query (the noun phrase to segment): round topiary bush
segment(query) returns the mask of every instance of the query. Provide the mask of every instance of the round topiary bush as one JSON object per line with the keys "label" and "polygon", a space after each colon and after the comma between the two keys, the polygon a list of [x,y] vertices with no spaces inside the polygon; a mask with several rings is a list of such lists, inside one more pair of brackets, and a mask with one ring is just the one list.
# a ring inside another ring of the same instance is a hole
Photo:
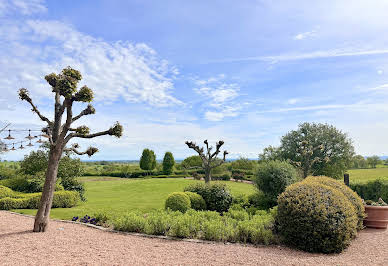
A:
{"label": "round topiary bush", "polygon": [[361,198],[358,195],[358,194],[351,189],[342,182],[329,177],[323,176],[310,176],[312,177],[308,177],[303,181],[308,182],[317,182],[334,188],[342,192],[348,199],[351,202],[357,213],[358,220],[358,224],[357,228],[360,230],[363,229],[363,221],[365,217],[365,210],[364,205]]}
{"label": "round topiary bush", "polygon": [[186,195],[189,196],[191,203],[191,208],[195,210],[206,210],[206,203],[202,196],[196,193],[192,192],[185,192]]}
{"label": "round topiary bush", "polygon": [[357,216],[356,211],[353,206],[343,193],[332,187],[317,182],[301,181],[290,186],[278,197],[278,210],[276,218],[277,230],[283,241],[288,244],[309,252],[338,253],[348,246],[352,238],[356,237],[357,229]]}
{"label": "round topiary bush", "polygon": [[265,196],[268,199],[270,206],[268,207],[272,207],[276,205],[278,195],[282,193],[286,188],[288,186],[298,181],[298,174],[295,168],[290,164],[286,162],[282,161],[269,161],[260,163],[258,167],[254,176],[253,181],[256,187],[263,192]]}
{"label": "round topiary bush", "polygon": [[189,196],[183,192],[173,192],[175,193],[171,193],[167,198],[165,202],[165,208],[173,211],[177,211],[186,212],[191,206],[191,202]]}
{"label": "round topiary bush", "polygon": [[13,197],[15,193],[14,192],[13,190],[7,187],[0,185],[0,199],[8,197]]}
{"label": "round topiary bush", "polygon": [[232,203],[232,196],[229,190],[225,184],[219,183],[214,183],[210,184],[202,183],[198,182],[189,186],[184,189],[184,191],[194,192],[202,196],[206,203],[207,209],[211,211],[216,211],[220,213],[227,212]]}

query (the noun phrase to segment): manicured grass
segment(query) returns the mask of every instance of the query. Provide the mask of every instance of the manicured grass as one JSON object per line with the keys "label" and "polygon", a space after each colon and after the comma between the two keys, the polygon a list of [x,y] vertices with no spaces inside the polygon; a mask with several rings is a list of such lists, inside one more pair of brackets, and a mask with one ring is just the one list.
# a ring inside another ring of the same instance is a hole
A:
{"label": "manicured grass", "polygon": [[[86,186],[86,196],[88,200],[73,208],[60,208],[52,209],[51,214],[51,218],[69,220],[74,216],[92,215],[97,212],[106,211],[115,215],[119,215],[131,210],[149,211],[153,209],[164,208],[164,202],[170,192],[183,191],[184,187],[192,183],[204,181],[198,181],[178,178],[152,179],[125,179],[109,177],[83,177],[79,179],[84,181]],[[227,184],[233,194],[252,194],[255,190],[253,185],[228,181],[219,181]],[[20,213],[34,215],[36,210],[24,210],[14,210]]]}
{"label": "manicured grass", "polygon": [[366,182],[374,180],[378,178],[388,179],[388,169],[387,167],[385,168],[363,169],[353,169],[348,171],[348,172],[350,176],[350,181],[351,183],[355,183]]}

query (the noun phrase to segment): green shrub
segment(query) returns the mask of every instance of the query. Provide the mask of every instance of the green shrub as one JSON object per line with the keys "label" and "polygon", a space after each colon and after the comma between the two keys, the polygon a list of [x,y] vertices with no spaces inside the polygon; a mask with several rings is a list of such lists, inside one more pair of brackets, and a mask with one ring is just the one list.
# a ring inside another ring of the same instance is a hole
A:
{"label": "green shrub", "polygon": [[142,233],[144,230],[146,223],[146,219],[145,221],[144,215],[137,213],[128,213],[115,220],[114,221],[113,226],[115,230],[129,232],[133,232]]}
{"label": "green shrub", "polygon": [[[3,198],[4,200],[0,205],[0,209],[8,210],[9,209],[36,209],[39,207],[39,203],[41,198],[41,193],[18,193],[14,192],[10,196]],[[79,195],[77,192],[69,191],[58,191],[54,192],[52,208],[70,208],[76,206],[79,200]]]}
{"label": "green shrub", "polygon": [[365,217],[365,210],[364,205],[361,198],[354,191],[348,187],[342,182],[329,177],[321,176],[310,176],[312,177],[308,177],[303,181],[308,182],[317,182],[334,188],[342,192],[352,204],[355,209],[357,213],[358,221],[358,228],[359,230],[363,229],[363,221]]}
{"label": "green shrub", "polygon": [[371,181],[364,183],[360,183],[352,184],[351,182],[350,186],[359,196],[365,200],[379,201],[377,199],[381,198],[386,202],[388,202],[388,180],[384,179],[376,179],[378,180]]}
{"label": "green shrub", "polygon": [[276,204],[278,195],[284,191],[286,187],[294,183],[298,180],[298,175],[296,170],[293,166],[286,162],[280,161],[266,161],[259,164],[253,181],[255,185],[259,190],[263,192],[266,197],[269,201],[270,207],[275,206]]}
{"label": "green shrub", "polygon": [[225,217],[229,217],[235,220],[240,221],[248,220],[249,219],[249,215],[245,210],[241,209],[242,210],[233,209],[229,209],[229,210],[226,214],[225,212]]}
{"label": "green shrub", "polygon": [[15,192],[11,189],[5,186],[0,185],[0,199],[8,197],[13,197],[15,194]]}
{"label": "green shrub", "polygon": [[222,213],[228,210],[232,203],[232,198],[231,194],[229,190],[225,184],[217,183],[208,184],[202,183],[197,183],[190,185],[183,190],[186,191],[193,192],[202,196],[206,203],[207,209],[211,211],[216,211]]}
{"label": "green shrub", "polygon": [[196,193],[192,192],[185,192],[186,195],[189,196],[191,204],[191,208],[195,210],[206,210],[206,203],[202,196]]}
{"label": "green shrub", "polygon": [[121,217],[117,217],[111,222],[116,230],[143,233],[155,235],[165,235],[182,238],[196,238],[214,241],[220,241],[239,242],[259,244],[266,244],[275,242],[275,238],[271,231],[274,219],[272,212],[265,212],[250,217],[247,213],[243,214],[241,211],[237,212],[227,213],[223,216],[216,212],[212,211],[196,211],[191,209],[184,213],[168,211],[154,211],[148,214],[141,214],[136,212],[127,214]]}
{"label": "green shrub", "polygon": [[255,193],[249,195],[248,197],[248,201],[250,205],[260,210],[267,210],[273,207],[273,203],[272,199],[269,199],[264,193],[260,191],[256,191]]}
{"label": "green shrub", "polygon": [[[44,177],[43,174],[45,173],[38,173],[36,177],[25,177],[19,176],[19,177],[2,180],[0,181],[0,185],[6,186],[7,187],[15,191],[27,193],[31,193],[40,192],[43,190],[44,181]],[[55,188],[56,192],[64,189],[62,185],[60,185],[58,181]]]}
{"label": "green shrub", "polygon": [[211,176],[212,180],[218,180],[229,181],[231,178],[231,174],[229,172],[225,172],[221,174],[215,174]]}
{"label": "green shrub", "polygon": [[248,208],[250,205],[249,201],[249,197],[247,195],[243,194],[238,194],[233,196],[232,204],[234,205],[238,205],[242,207],[243,208]]}
{"label": "green shrub", "polygon": [[309,182],[303,181],[290,186],[278,197],[277,222],[277,230],[285,243],[310,252],[320,252],[327,253],[340,252],[349,245],[351,239],[355,237],[357,232],[357,216],[356,211],[353,206],[343,193],[332,187],[315,182]]}
{"label": "green shrub", "polygon": [[166,152],[164,157],[162,165],[163,169],[163,173],[166,175],[168,175],[172,174],[174,165],[175,165],[175,161],[172,153],[170,152]]}
{"label": "green shrub", "polygon": [[173,211],[177,211],[186,212],[190,207],[191,209],[191,204],[190,197],[186,194],[182,192],[173,192],[175,193],[171,193],[167,198],[165,202],[165,209],[169,209]]}

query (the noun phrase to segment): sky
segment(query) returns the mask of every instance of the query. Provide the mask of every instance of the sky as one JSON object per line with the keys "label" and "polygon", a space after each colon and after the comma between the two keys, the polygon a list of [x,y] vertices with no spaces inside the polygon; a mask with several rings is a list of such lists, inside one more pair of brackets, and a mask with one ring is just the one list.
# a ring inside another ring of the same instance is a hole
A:
{"label": "sky", "polygon": [[[53,117],[53,95],[43,76],[53,72],[58,73],[67,66],[80,70],[83,76],[80,86],[86,85],[94,90],[96,114],[82,119],[78,125],[88,125],[93,132],[107,129],[118,120],[125,127],[122,139],[105,136],[97,139],[76,141],[85,148],[91,145],[98,147],[100,152],[93,156],[92,160],[131,160],[139,158],[144,147],[153,149],[160,160],[166,151],[172,151],[176,159],[181,159],[194,154],[183,142],[191,140],[201,143],[207,138],[211,144],[223,139],[230,158],[246,157],[255,158],[268,145],[279,145],[281,137],[303,122],[330,123],[352,138],[356,153],[366,156],[375,155],[388,155],[388,143],[386,139],[388,128],[388,48],[387,21],[388,0],[367,1],[363,0],[288,1],[282,0],[202,1],[86,0],[80,1],[0,0],[0,128],[11,122],[11,129],[39,129],[44,125],[25,102],[20,101],[17,94],[18,88],[27,88],[39,109],[49,117]],[[36,147],[3,154],[1,159],[18,160]],[[26,132],[14,132],[18,141],[25,137]],[[77,104],[75,113],[85,108],[85,104]],[[0,137],[3,141],[7,134],[3,132]]]}

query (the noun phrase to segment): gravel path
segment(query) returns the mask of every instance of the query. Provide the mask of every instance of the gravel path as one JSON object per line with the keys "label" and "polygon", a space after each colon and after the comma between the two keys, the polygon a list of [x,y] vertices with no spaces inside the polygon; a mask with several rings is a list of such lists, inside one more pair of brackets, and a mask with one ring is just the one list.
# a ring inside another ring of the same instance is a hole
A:
{"label": "gravel path", "polygon": [[246,246],[235,244],[226,245],[221,243],[210,244],[149,238],[101,231],[96,229],[76,224],[55,221],[51,221],[48,232],[42,233],[32,233],[33,218],[18,215],[7,212],[0,211],[0,265],[7,265],[205,265],[323,265],[388,265],[388,231],[367,229],[362,231],[359,236],[346,251],[338,255],[310,254],[279,246],[261,247]]}

